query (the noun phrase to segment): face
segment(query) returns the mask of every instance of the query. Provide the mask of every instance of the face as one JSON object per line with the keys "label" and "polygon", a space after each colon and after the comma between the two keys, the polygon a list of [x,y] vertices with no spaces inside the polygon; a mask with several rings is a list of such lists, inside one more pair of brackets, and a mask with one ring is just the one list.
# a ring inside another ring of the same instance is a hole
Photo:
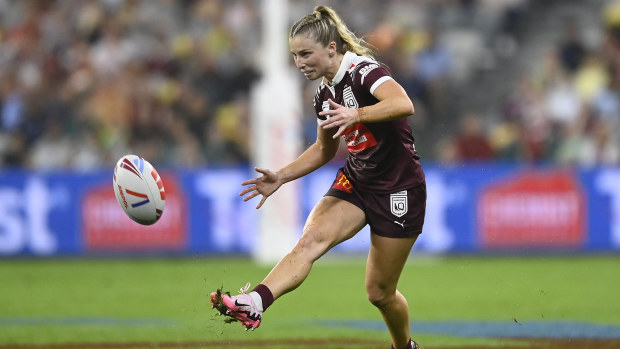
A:
{"label": "face", "polygon": [[319,78],[324,77],[330,81],[334,77],[340,64],[336,64],[335,58],[338,56],[334,54],[336,46],[334,42],[330,43],[327,47],[324,47],[313,39],[303,35],[298,35],[289,39],[289,46],[297,68],[301,71],[308,80],[315,80]]}

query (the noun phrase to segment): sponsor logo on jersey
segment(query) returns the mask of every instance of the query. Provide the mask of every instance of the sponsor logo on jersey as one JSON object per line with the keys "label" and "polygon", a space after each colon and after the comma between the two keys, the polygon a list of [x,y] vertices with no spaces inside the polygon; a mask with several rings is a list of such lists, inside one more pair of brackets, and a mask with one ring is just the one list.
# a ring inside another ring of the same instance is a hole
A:
{"label": "sponsor logo on jersey", "polygon": [[369,148],[378,144],[374,136],[366,126],[362,124],[356,124],[348,129],[343,136],[348,149],[350,152],[355,153]]}
{"label": "sponsor logo on jersey", "polygon": [[379,67],[379,65],[375,63],[368,65],[363,67],[359,69],[359,73],[361,76],[361,82],[363,85],[365,77],[374,69]]}
{"label": "sponsor logo on jersey", "polygon": [[346,107],[353,109],[358,109],[359,105],[353,93],[351,86],[346,85],[343,91],[343,102]]}
{"label": "sponsor logo on jersey", "polygon": [[408,204],[407,191],[405,190],[390,195],[390,199],[391,211],[395,216],[400,217],[407,213],[408,209]]}

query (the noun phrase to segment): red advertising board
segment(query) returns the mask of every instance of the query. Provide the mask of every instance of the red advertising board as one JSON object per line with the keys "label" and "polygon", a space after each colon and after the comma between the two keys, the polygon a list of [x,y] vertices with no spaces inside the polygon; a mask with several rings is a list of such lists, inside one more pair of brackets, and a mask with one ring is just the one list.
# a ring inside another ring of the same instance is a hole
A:
{"label": "red advertising board", "polygon": [[483,247],[488,248],[554,247],[567,248],[582,246],[585,238],[586,214],[587,210],[583,192],[578,181],[570,171],[531,171],[496,183],[483,190],[478,203],[478,217],[480,240]]}
{"label": "red advertising board", "polygon": [[174,175],[170,173],[163,173],[162,178],[166,193],[166,205],[162,216],[155,224],[147,226],[141,225],[133,221],[123,212],[116,199],[111,183],[94,187],[85,194],[81,211],[82,223],[82,230],[85,248],[89,250],[150,250],[154,249],[177,250],[183,249],[187,245],[186,212],[186,200]]}

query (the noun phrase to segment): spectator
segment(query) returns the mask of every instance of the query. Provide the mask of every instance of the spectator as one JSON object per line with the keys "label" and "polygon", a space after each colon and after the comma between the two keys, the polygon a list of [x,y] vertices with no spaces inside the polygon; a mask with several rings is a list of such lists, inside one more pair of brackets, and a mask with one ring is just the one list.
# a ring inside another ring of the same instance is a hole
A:
{"label": "spectator", "polygon": [[563,29],[563,38],[559,45],[558,50],[563,69],[570,74],[574,74],[581,66],[586,56],[587,52],[584,44],[579,36],[580,31],[577,24],[574,19],[569,19]]}
{"label": "spectator", "polygon": [[46,170],[59,170],[65,168],[69,168],[71,155],[73,147],[69,138],[63,131],[62,126],[58,121],[51,121],[45,129],[44,133],[39,141],[35,145],[32,151],[30,159],[30,166],[37,169]]}
{"label": "spectator", "polygon": [[620,164],[620,144],[616,135],[612,133],[607,124],[600,120],[596,120],[591,130],[584,138],[580,148],[579,159],[579,164],[589,167],[599,165],[607,165],[614,166]]}
{"label": "spectator", "polygon": [[464,116],[461,122],[460,132],[456,136],[454,142],[456,159],[460,161],[479,161],[492,160],[494,153],[484,128],[482,120],[479,115],[473,113],[469,113]]}
{"label": "spectator", "polygon": [[0,98],[1,113],[0,115],[1,119],[0,130],[8,132],[12,132],[16,131],[23,121],[24,108],[22,95],[14,74],[9,73],[7,77],[1,81]]}

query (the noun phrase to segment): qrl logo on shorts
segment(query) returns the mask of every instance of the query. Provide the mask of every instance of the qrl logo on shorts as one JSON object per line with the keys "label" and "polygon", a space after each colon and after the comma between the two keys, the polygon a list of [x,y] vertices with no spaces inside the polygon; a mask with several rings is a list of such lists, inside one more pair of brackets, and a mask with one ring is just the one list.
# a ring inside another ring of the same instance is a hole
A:
{"label": "qrl logo on shorts", "polygon": [[391,213],[398,217],[401,217],[407,213],[408,209],[408,204],[407,191],[405,190],[390,195]]}

